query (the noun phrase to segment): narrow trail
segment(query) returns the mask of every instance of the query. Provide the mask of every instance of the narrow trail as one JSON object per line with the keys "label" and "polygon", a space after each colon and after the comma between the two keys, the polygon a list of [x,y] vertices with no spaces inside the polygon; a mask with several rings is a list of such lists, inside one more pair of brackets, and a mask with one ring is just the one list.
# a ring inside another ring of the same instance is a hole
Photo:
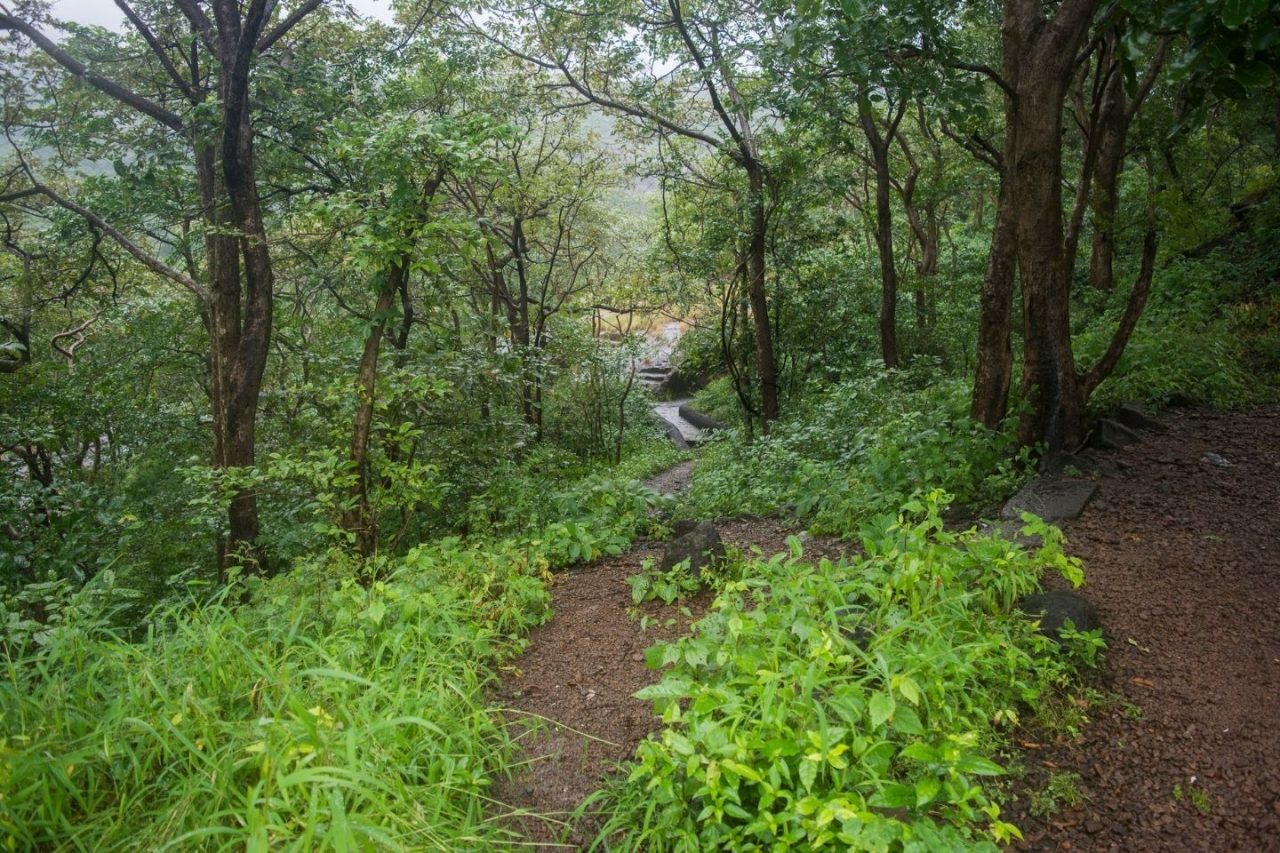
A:
{"label": "narrow trail", "polygon": [[[659,560],[666,543],[640,540],[631,551],[557,576],[552,587],[554,618],[531,633],[528,648],[502,680],[494,696],[520,731],[526,766],[512,779],[499,782],[492,795],[507,807],[531,815],[508,819],[529,841],[583,848],[595,837],[599,822],[591,816],[570,827],[566,821],[582,800],[605,784],[619,763],[631,757],[640,741],[661,723],[649,703],[632,698],[636,691],[657,681],[660,674],[646,668],[643,652],[656,642],[686,635],[692,622],[704,615],[713,598],[709,590],[671,606],[656,601],[634,606],[628,578],[642,571],[645,559]],[[716,526],[727,546],[770,555],[785,551],[787,537],[801,530],[795,521],[750,518],[716,520]],[[693,462],[686,461],[653,477],[645,484],[659,493],[676,493],[688,488]],[[836,541],[824,538],[811,541],[805,548],[816,555],[833,553]]]}
{"label": "narrow trail", "polygon": [[1080,773],[1086,803],[1042,820],[1014,814],[1026,834],[1026,850],[1155,851],[1196,850],[1280,851],[1280,408],[1271,407],[1240,413],[1177,411],[1165,419],[1171,429],[1111,456],[1131,467],[1120,476],[1102,478],[1097,496],[1080,519],[1063,525],[1071,551],[1086,561],[1086,593],[1098,606],[1110,640],[1105,688],[1119,698],[1095,712],[1080,741],[1025,752],[1029,787],[1043,786],[1052,772]]}
{"label": "narrow trail", "polygon": [[[645,558],[659,559],[665,543],[642,541],[628,554],[606,559],[557,577],[552,588],[554,618],[531,633],[529,647],[500,685],[494,698],[515,713],[510,718],[525,730],[521,743],[528,763],[519,775],[496,786],[494,797],[509,807],[544,816],[514,819],[515,827],[532,842],[558,843],[570,813],[590,794],[603,786],[617,764],[631,757],[640,741],[661,723],[649,704],[633,698],[634,692],[658,680],[659,674],[645,667],[644,651],[659,640],[671,640],[688,633],[690,624],[705,613],[713,598],[709,590],[671,606],[653,601],[637,607],[632,602],[628,577],[641,572]],[[756,547],[769,556],[786,550],[786,538],[799,530],[795,523],[772,519],[717,520],[717,527],[726,544],[748,551]],[[594,838],[599,823],[591,817],[569,828],[566,843],[583,848]],[[519,722],[520,718],[542,721],[533,729]],[[663,475],[687,478],[673,469]],[[830,543],[816,541],[814,548],[830,547]]]}

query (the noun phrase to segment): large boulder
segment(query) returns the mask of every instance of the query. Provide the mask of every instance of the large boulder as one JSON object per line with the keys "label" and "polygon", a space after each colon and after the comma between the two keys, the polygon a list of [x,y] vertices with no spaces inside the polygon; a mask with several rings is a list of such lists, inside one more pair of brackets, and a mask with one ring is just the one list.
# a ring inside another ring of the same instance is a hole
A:
{"label": "large boulder", "polygon": [[714,525],[709,521],[702,521],[691,524],[685,523],[678,524],[676,530],[677,536],[666,546],[658,568],[663,571],[668,571],[681,562],[688,560],[691,572],[696,576],[700,576],[705,569],[726,559],[726,550],[724,544]]}
{"label": "large boulder", "polygon": [[1029,616],[1039,617],[1039,631],[1059,643],[1063,642],[1060,633],[1069,620],[1078,632],[1088,632],[1101,627],[1101,621],[1096,607],[1087,599],[1077,593],[1069,591],[1046,591],[1028,596],[1020,603],[1020,609]]}

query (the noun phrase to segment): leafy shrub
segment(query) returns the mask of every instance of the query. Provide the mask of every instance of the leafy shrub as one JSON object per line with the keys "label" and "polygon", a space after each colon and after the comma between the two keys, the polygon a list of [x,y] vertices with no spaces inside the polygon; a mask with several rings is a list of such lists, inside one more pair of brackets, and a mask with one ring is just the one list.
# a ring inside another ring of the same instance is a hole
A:
{"label": "leafy shrub", "polygon": [[1045,566],[1080,583],[1080,564],[1062,553],[1060,533],[1037,522],[1029,525],[1047,544],[1034,556],[997,537],[944,533],[937,511],[949,497],[936,492],[898,518],[867,529],[865,556],[848,562],[807,564],[793,539],[793,554],[749,567],[748,579],[729,583],[693,636],[649,650],[649,665],[670,667],[660,682],[637,695],[653,701],[667,724],[659,736],[642,743],[628,779],[598,797],[611,815],[596,843],[611,849],[663,851],[797,849],[988,849],[1019,834],[1001,819],[996,791],[984,782],[1005,772],[991,758],[1023,708],[1069,678],[1072,667],[1011,605],[1036,586]]}
{"label": "leafy shrub", "polygon": [[794,419],[778,424],[770,435],[745,448],[731,434],[711,444],[695,472],[690,495],[691,512],[703,515],[748,513],[767,514],[788,503],[820,529],[852,535],[866,518],[896,510],[911,497],[936,488],[946,490],[962,503],[991,501],[1015,490],[1022,476],[1011,427],[995,434],[968,418],[968,385],[962,380],[934,380],[926,363],[909,372],[876,372],[859,381],[833,386]]}

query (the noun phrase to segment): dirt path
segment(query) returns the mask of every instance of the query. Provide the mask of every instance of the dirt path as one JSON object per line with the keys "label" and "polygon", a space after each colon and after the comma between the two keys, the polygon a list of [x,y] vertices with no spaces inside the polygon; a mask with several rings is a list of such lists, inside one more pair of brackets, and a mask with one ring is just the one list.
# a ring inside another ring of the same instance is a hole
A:
{"label": "dirt path", "polygon": [[[1234,415],[1185,410],[1168,416],[1169,432],[1112,455],[1131,466],[1122,476],[1103,478],[1098,496],[1080,519],[1064,526],[1072,551],[1086,560],[1087,594],[1098,605],[1111,642],[1106,686],[1119,700],[1090,714],[1095,719],[1078,742],[1025,753],[1031,785],[1042,785],[1052,772],[1079,772],[1087,803],[1040,821],[1017,815],[1031,849],[1154,851],[1189,850],[1280,851],[1280,409],[1272,407]],[[1205,454],[1216,454],[1231,465],[1214,465]]]}
{"label": "dirt path", "polygon": [[[1113,454],[1128,470],[1102,480],[1099,494],[1082,518],[1065,526],[1071,550],[1087,561],[1087,594],[1098,604],[1112,644],[1104,687],[1115,701],[1089,712],[1093,720],[1076,743],[1049,744],[1025,754],[1028,788],[1042,788],[1053,773],[1078,772],[1087,803],[1040,820],[1028,814],[1025,797],[1011,804],[1009,815],[1026,833],[1025,849],[1105,851],[1280,850],[1280,407],[1237,414],[1182,411],[1168,416],[1169,432]],[[680,635],[710,602],[706,594],[687,603],[687,612],[654,604],[633,610],[627,577],[640,571],[644,558],[660,556],[662,543],[640,543],[634,551],[559,577],[553,588],[555,619],[533,632],[529,649],[496,698],[517,712],[557,721],[525,737],[526,771],[494,792],[500,801],[547,817],[517,822],[531,841],[584,844],[597,826],[591,818],[571,828],[562,822],[582,799],[597,789],[659,721],[631,694],[657,678],[643,664],[643,651],[655,641]],[[741,520],[719,525],[726,542],[771,553],[782,550],[789,528],[779,521]],[[688,473],[672,472],[664,490],[677,490]],[[1228,466],[1201,461],[1214,453]],[[649,617],[642,632],[638,613]]]}
{"label": "dirt path", "polygon": [[[635,608],[627,578],[640,572],[645,558],[660,559],[664,543],[642,541],[630,552],[557,577],[552,588],[554,619],[531,632],[529,647],[500,686],[494,699],[513,711],[511,719],[541,720],[541,724],[525,733],[522,742],[528,765],[514,779],[498,784],[493,795],[501,804],[530,814],[513,822],[532,842],[584,846],[593,839],[599,824],[591,818],[569,827],[566,822],[571,812],[589,795],[603,786],[617,764],[631,757],[640,741],[659,726],[650,704],[634,699],[631,695],[659,677],[644,664],[644,651],[659,640],[670,640],[687,633],[690,623],[704,614],[712,599],[708,591],[671,607],[655,601]],[[773,519],[717,520],[717,527],[725,543],[749,552],[754,547],[769,555],[786,550],[785,538],[798,530],[795,524]],[[833,547],[829,541],[816,541],[814,549]]]}

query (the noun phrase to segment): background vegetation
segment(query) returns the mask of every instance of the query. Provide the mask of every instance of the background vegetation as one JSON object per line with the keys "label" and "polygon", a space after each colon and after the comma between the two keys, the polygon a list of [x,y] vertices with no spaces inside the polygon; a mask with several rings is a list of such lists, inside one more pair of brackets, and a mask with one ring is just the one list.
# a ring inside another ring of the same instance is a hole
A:
{"label": "background vegetation", "polygon": [[[983,847],[1017,835],[1000,817],[997,752],[1009,728],[1096,658],[1097,638],[1076,637],[1064,657],[1013,611],[1047,568],[1081,579],[1052,532],[1034,556],[991,537],[941,531],[943,506],[990,507],[1031,475],[1041,450],[1077,450],[1092,418],[1123,402],[1234,407],[1274,401],[1280,384],[1278,6],[1266,0],[1201,3],[762,3],[590,0],[528,6],[395,1],[393,24],[360,18],[339,2],[123,2],[117,31],[57,21],[47,2],[2,4],[0,238],[0,836],[11,849],[367,848],[474,849],[513,843],[490,787],[520,759],[485,689],[548,611],[550,572],[621,551],[671,517],[782,513],[865,544],[866,558],[834,564],[793,557],[740,563],[717,580],[717,607],[689,638],[651,653],[667,674],[648,692],[667,720],[616,788],[601,793],[611,837],[636,850]],[[674,364],[701,387],[694,403],[727,424],[700,452],[691,489],[675,506],[638,482],[684,457],[666,438],[638,376],[660,327],[683,322]],[[1022,32],[1051,33],[1059,50],[1008,40]]]}

